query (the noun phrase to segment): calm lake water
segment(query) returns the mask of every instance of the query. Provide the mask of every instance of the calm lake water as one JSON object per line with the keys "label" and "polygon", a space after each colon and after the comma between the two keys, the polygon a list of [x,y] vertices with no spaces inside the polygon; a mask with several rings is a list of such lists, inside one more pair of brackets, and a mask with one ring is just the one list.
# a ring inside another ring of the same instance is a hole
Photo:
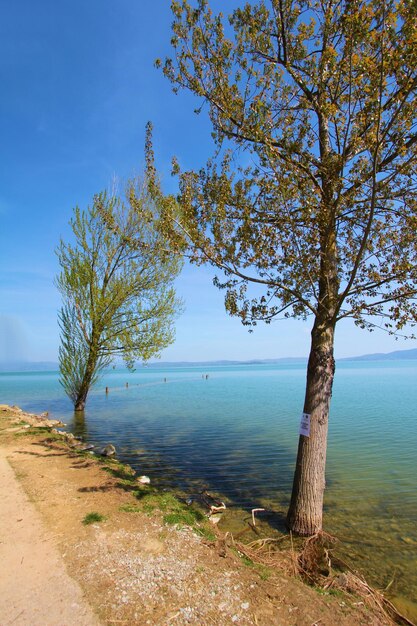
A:
{"label": "calm lake water", "polygon": [[[98,444],[114,443],[120,458],[142,473],[150,475],[153,483],[165,487],[177,487],[192,492],[205,487],[227,499],[230,508],[249,509],[260,506],[271,508],[283,515],[289,502],[305,383],[305,366],[296,364],[193,368],[145,368],[134,373],[118,370],[108,373],[91,393],[83,422],[75,417],[54,372],[0,374],[0,402],[18,405],[31,412],[49,411],[51,417],[63,419],[71,430]],[[389,586],[390,593],[399,601],[407,603],[407,613],[417,619],[417,497],[416,485],[417,469],[417,362],[351,362],[338,363],[331,410],[325,503],[325,529],[342,539],[342,554],[372,582],[382,588]],[[107,396],[104,392],[106,385],[111,390]]]}

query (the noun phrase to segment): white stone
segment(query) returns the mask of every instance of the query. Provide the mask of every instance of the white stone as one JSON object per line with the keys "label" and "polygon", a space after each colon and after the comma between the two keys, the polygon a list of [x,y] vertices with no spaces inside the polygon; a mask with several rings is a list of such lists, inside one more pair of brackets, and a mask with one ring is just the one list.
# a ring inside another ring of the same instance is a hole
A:
{"label": "white stone", "polygon": [[137,481],[142,484],[150,484],[151,481],[149,477],[145,475],[144,475],[137,478]]}

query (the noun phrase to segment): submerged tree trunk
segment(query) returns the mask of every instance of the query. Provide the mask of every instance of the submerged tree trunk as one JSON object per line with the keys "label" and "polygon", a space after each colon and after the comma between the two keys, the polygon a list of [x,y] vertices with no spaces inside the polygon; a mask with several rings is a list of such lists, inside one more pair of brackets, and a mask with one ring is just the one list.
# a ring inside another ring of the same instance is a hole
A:
{"label": "submerged tree trunk", "polygon": [[79,390],[78,391],[76,399],[74,405],[74,409],[76,412],[80,412],[84,411],[87,397],[90,386],[90,382],[85,374]]}
{"label": "submerged tree trunk", "polygon": [[323,500],[325,485],[325,470],[329,411],[335,368],[335,363],[333,354],[334,340],[334,324],[330,322],[320,322],[317,318],[312,331],[311,348],[308,364],[304,412],[310,415],[310,436],[300,434],[295,473],[291,501],[287,517],[287,526],[292,532],[305,536],[314,534],[322,529]]}
{"label": "submerged tree trunk", "polygon": [[83,378],[79,387],[77,391],[77,395],[74,404],[74,411],[79,412],[84,411],[87,398],[90,387],[93,380],[97,364],[97,356],[95,351],[91,349],[89,355]]}
{"label": "submerged tree trunk", "polygon": [[74,406],[74,410],[77,412],[83,412],[85,408],[85,405],[88,393],[88,387],[85,391],[84,389],[78,393]]}
{"label": "submerged tree trunk", "polygon": [[72,431],[75,436],[83,439],[87,438],[87,426],[84,411],[79,411],[74,413],[73,420],[73,427]]}

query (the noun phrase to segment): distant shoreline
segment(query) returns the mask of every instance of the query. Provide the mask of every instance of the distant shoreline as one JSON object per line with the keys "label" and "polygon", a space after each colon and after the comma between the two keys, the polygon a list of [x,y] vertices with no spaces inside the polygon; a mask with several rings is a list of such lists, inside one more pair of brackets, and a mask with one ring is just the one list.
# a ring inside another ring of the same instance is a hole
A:
{"label": "distant shoreline", "polygon": [[[223,367],[242,366],[265,365],[307,365],[308,357],[282,357],[284,358],[270,359],[226,360],[200,361],[155,361],[145,365],[141,363],[136,364],[136,369],[156,369],[190,367]],[[356,356],[337,358],[336,362],[346,362],[399,361],[404,360],[408,361],[417,360],[417,348],[412,349],[394,351],[387,353],[375,353]],[[0,363],[0,373],[36,372],[59,371],[59,366],[57,362],[50,361],[42,362],[18,362]],[[116,367],[122,367],[121,363]]]}

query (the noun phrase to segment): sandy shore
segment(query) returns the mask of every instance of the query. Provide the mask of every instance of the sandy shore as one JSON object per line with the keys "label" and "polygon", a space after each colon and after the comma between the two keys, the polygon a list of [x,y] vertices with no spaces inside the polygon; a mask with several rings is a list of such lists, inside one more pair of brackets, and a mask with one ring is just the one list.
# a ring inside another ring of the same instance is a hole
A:
{"label": "sandy shore", "polygon": [[[121,624],[154,626],[195,624],[201,626],[234,624],[268,626],[382,625],[392,623],[365,606],[361,598],[338,592],[334,594],[316,590],[276,569],[249,562],[228,546],[227,542],[207,520],[189,519],[170,494],[157,494],[150,488],[141,486],[126,468],[115,463],[102,463],[87,453],[79,453],[72,443],[50,432],[46,416],[40,419],[4,405],[0,407],[1,541],[0,625],[26,626],[76,626]],[[96,512],[102,520],[85,525],[86,516]]]}

